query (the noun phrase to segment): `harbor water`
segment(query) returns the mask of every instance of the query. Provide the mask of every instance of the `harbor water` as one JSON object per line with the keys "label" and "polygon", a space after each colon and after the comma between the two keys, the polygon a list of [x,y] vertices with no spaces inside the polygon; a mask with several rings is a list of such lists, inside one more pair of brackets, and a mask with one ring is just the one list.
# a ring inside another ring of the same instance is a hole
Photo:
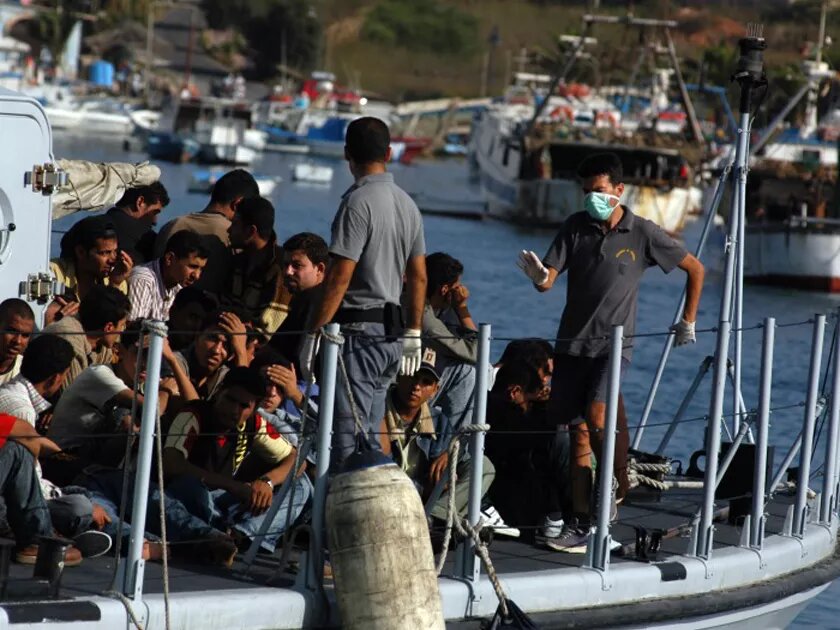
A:
{"label": "harbor water", "polygon": [[[463,281],[470,291],[469,306],[475,320],[493,324],[493,357],[498,357],[508,339],[522,337],[553,338],[565,303],[565,278],[546,294],[538,294],[514,264],[519,250],[530,249],[542,255],[551,243],[553,232],[533,231],[494,221],[474,221],[438,216],[423,217],[428,252],[442,251],[457,257],[465,267]],[[714,333],[708,330],[717,326],[723,234],[716,229],[702,258],[707,267],[707,278],[697,319],[698,344],[674,349],[642,441],[642,450],[654,450],[705,356],[713,353]],[[341,195],[353,181],[343,162],[329,162],[335,173],[331,185],[292,183],[290,168],[307,157],[266,153],[250,168],[252,172],[283,177],[271,197],[276,209],[276,230],[279,242],[300,231],[316,232],[328,239],[332,219]],[[622,385],[632,434],[638,422],[664,340],[663,334],[671,322],[685,277],[679,270],[667,276],[653,268],[645,276],[639,295],[637,333],[645,335],[635,340],[633,360]],[[761,331],[757,326],[765,316],[775,316],[779,325],[807,322],[816,313],[830,314],[840,308],[840,297],[747,285],[745,290],[743,388],[747,410],[756,407]],[[801,427],[804,407],[811,328],[809,323],[780,327],[777,332],[772,405],[780,409],[772,415],[773,433],[782,445],[776,453],[776,466]],[[470,182],[465,161],[438,161],[391,167],[398,183],[410,192],[434,197],[437,202],[450,198],[458,208],[472,200],[479,202],[479,192]],[[702,448],[704,417],[708,410],[711,379],[708,375],[671,442],[667,454],[680,460],[685,467],[692,452]],[[171,201],[160,216],[159,226],[175,216],[203,209],[208,196],[186,192],[194,165],[160,164]],[[123,152],[121,143],[59,136],[54,139],[54,155],[59,158],[138,162],[146,158],[143,154]],[[835,583],[796,620],[792,628],[840,628],[840,583]],[[54,223],[52,251],[56,256],[61,232],[83,215],[75,214]],[[700,230],[699,222],[689,223],[684,235],[688,249],[693,252]],[[819,472],[822,464],[822,443],[818,444],[813,467]],[[831,318],[826,333],[826,353],[829,347],[835,319]],[[724,412],[730,413],[733,405],[728,399]]]}

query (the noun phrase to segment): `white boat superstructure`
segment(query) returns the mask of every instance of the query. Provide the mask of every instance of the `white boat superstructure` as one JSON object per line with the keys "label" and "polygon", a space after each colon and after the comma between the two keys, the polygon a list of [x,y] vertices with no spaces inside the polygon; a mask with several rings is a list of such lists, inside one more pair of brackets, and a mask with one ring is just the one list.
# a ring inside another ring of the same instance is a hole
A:
{"label": "white boat superstructure", "polygon": [[46,101],[45,111],[52,126],[57,129],[82,133],[94,133],[124,135],[129,134],[138,126],[153,129],[160,117],[159,113],[148,110],[133,110],[121,101],[111,98],[96,98],[80,99],[64,98],[66,99]]}

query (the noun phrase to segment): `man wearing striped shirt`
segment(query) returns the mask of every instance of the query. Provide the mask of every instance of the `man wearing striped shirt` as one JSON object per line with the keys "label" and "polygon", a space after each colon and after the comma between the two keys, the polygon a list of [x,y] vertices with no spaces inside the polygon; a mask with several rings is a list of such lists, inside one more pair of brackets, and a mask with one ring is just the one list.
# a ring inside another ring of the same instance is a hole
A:
{"label": "man wearing striped shirt", "polygon": [[169,310],[181,288],[192,285],[199,279],[208,259],[208,254],[200,236],[190,231],[184,230],[175,233],[167,242],[164,253],[161,257],[149,263],[135,267],[128,279],[129,289],[128,294],[131,305],[130,320],[147,319],[166,321],[169,315]]}

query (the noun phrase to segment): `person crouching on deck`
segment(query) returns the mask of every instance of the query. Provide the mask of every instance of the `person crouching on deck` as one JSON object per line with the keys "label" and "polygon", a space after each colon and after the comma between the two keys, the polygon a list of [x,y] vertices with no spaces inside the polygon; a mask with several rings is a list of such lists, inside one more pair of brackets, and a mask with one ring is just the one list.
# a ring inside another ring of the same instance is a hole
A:
{"label": "person crouching on deck", "polygon": [[[687,274],[686,299],[681,321],[674,328],[676,346],[695,342],[695,323],[704,275],[703,265],[653,222],[637,216],[620,201],[625,189],[620,158],[611,152],[591,155],[581,163],[578,171],[584,195],[584,211],[573,214],[564,222],[542,262],[532,251],[522,251],[518,265],[541,293],[550,290],[561,273],[568,270],[568,286],[566,304],[557,333],[549,412],[557,422],[571,424],[573,504],[578,523],[567,524],[570,545],[577,547],[588,534],[589,521],[598,501],[593,492],[590,456],[601,457],[605,421],[610,334],[614,325],[624,325],[622,371],[631,360],[638,290],[644,271],[658,265],[666,274],[678,267]],[[626,466],[629,440],[622,398],[619,402],[613,495],[620,501],[628,489]],[[562,551],[562,543],[551,546]]]}

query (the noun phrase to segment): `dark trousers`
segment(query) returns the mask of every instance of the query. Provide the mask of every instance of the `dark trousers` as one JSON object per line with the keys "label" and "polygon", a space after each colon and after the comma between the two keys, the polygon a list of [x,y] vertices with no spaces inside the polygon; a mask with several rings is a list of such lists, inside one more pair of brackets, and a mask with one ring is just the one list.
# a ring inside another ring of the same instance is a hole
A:
{"label": "dark trousers", "polygon": [[53,533],[49,511],[36,475],[34,456],[16,441],[8,441],[0,450],[0,492],[6,505],[6,517],[19,548],[37,543],[39,536],[49,536]]}

